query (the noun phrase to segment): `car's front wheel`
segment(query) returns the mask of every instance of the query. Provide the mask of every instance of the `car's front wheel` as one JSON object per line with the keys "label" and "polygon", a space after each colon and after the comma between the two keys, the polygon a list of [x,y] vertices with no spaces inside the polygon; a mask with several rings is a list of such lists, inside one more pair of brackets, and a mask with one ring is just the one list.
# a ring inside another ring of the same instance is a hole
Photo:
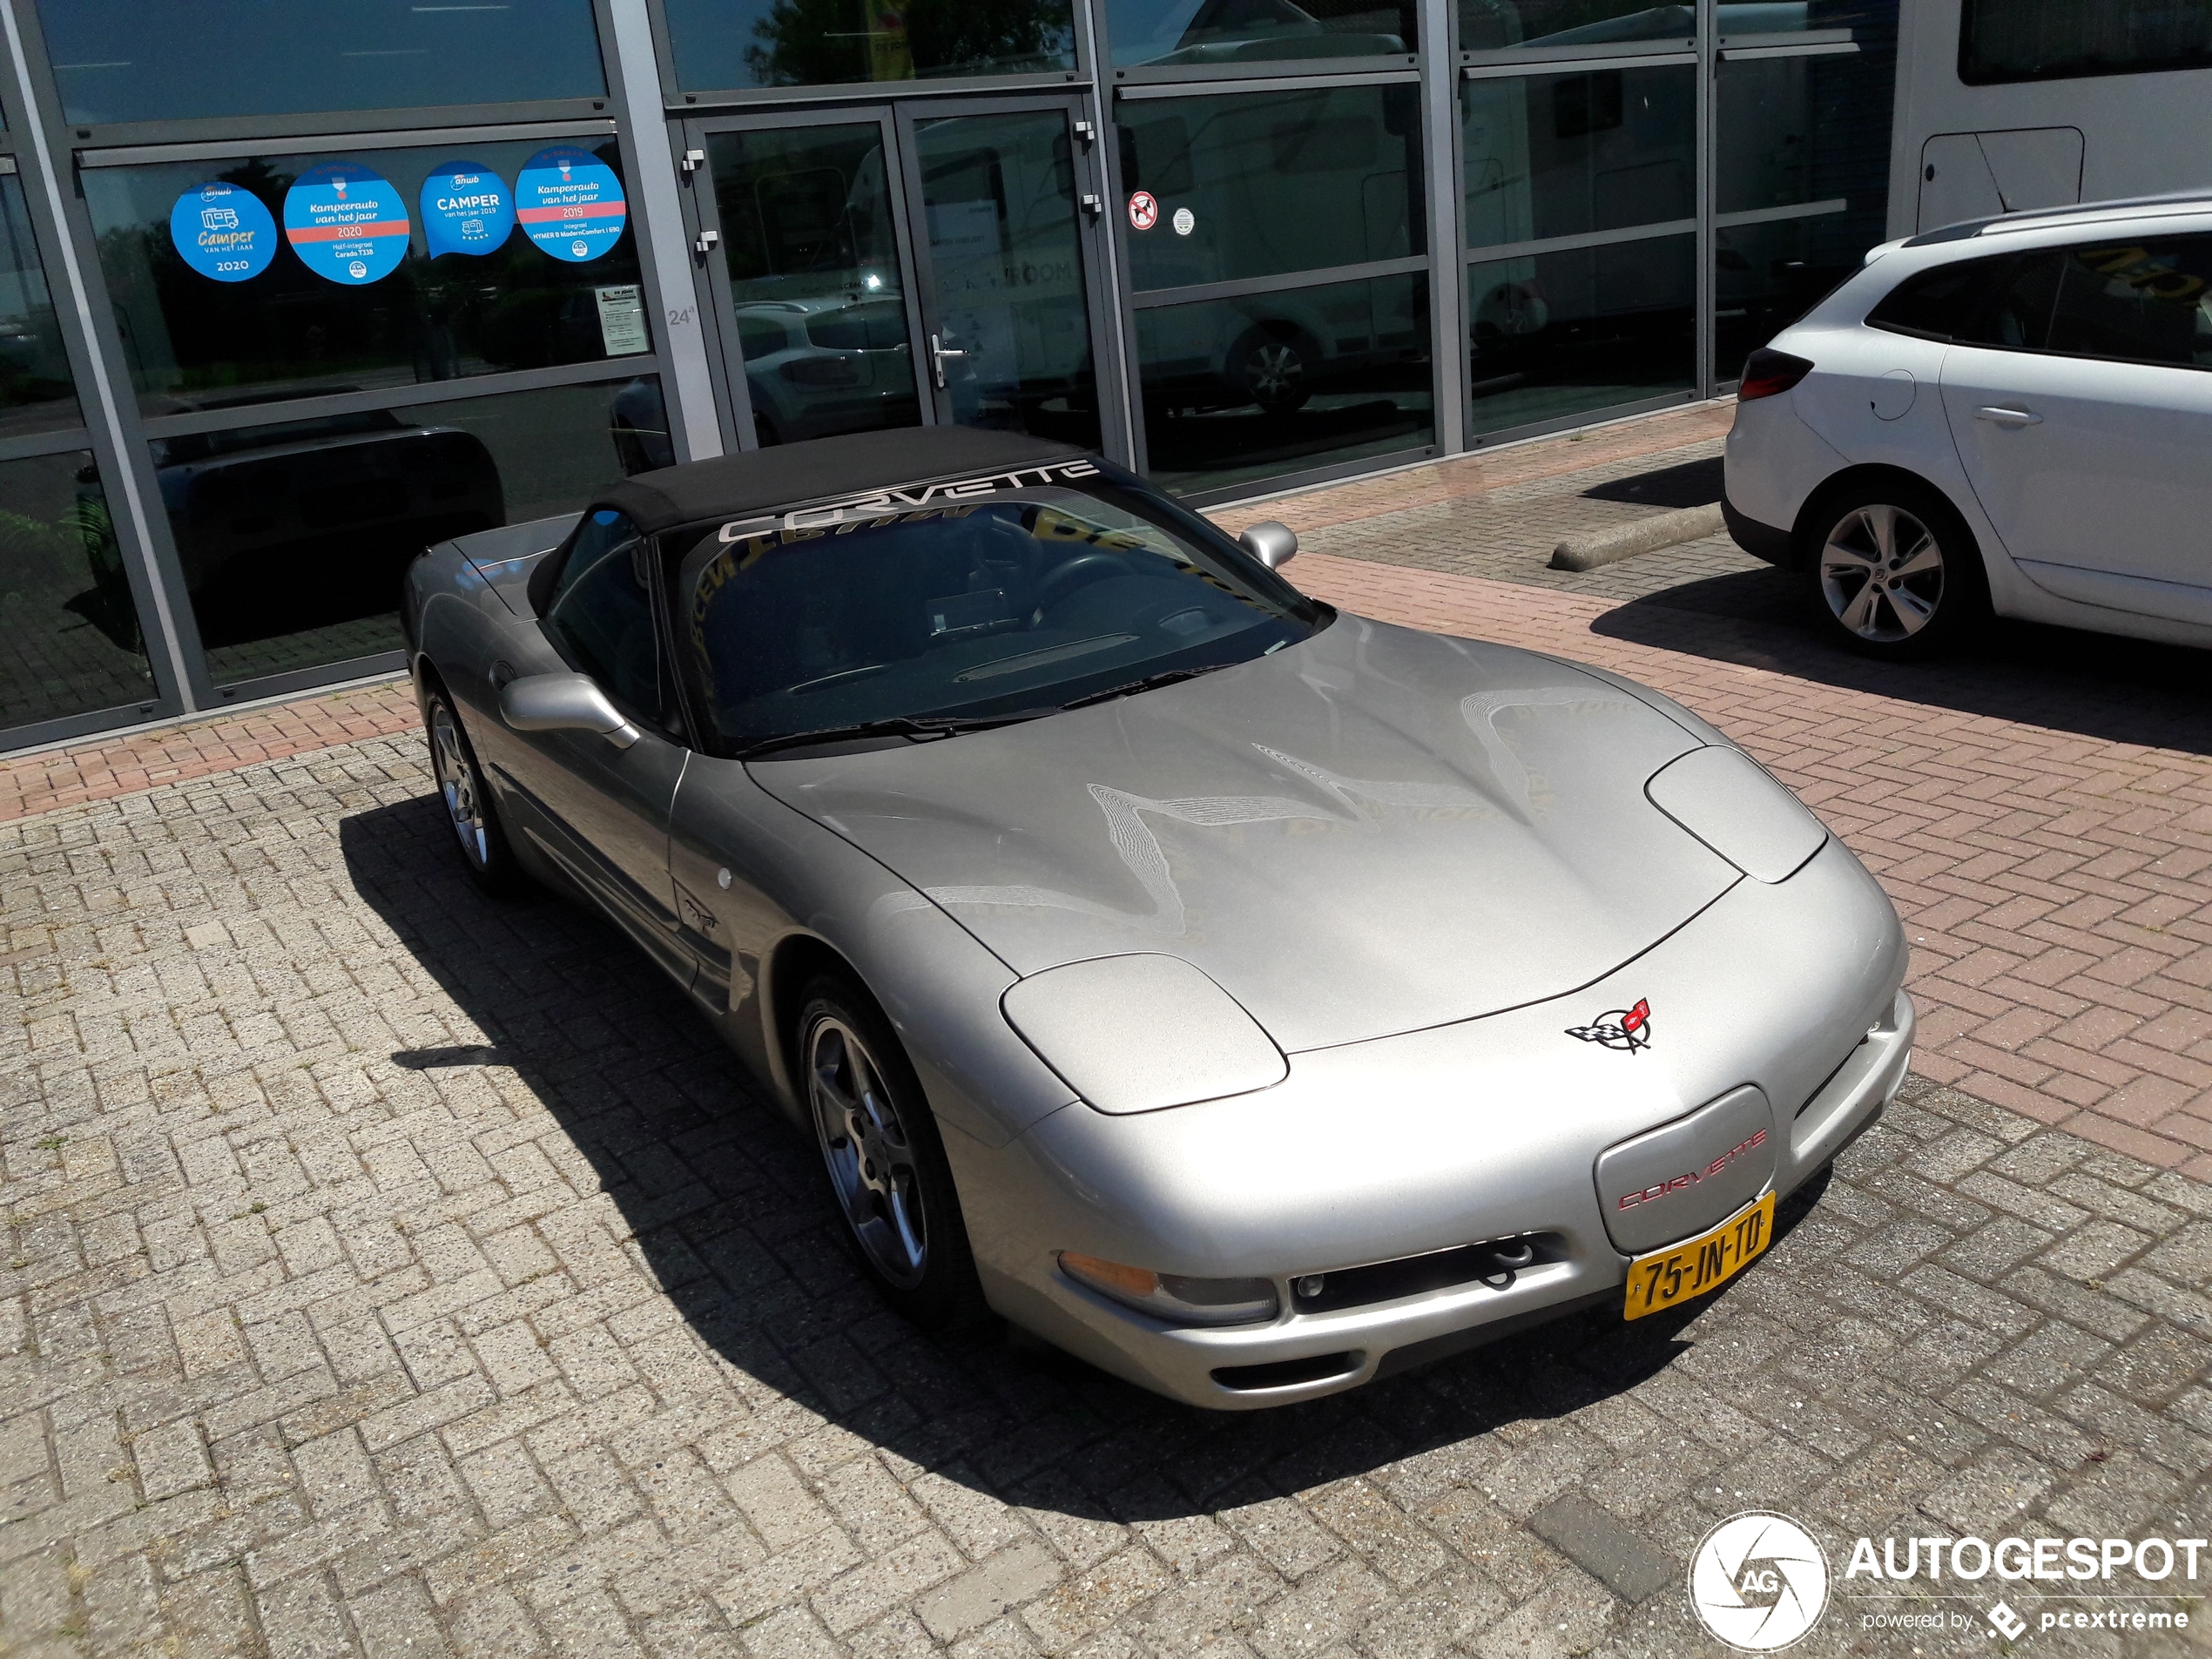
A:
{"label": "car's front wheel", "polygon": [[928,1330],[971,1323],[985,1311],[952,1177],[933,1116],[900,1045],[872,1001],[843,979],[824,976],[803,991],[797,1032],[803,1088],[834,1202],[865,1270],[886,1299],[906,1318]]}
{"label": "car's front wheel", "polygon": [[484,891],[497,894],[511,893],[522,881],[519,868],[497,816],[496,808],[481,766],[450,699],[442,686],[433,686],[425,698],[426,726],[434,772],[442,805],[469,875]]}
{"label": "car's front wheel", "polygon": [[1814,618],[1838,642],[1868,655],[1903,659],[1930,655],[1947,648],[1980,624],[1989,610],[1986,578],[1973,536],[1958,513],[1935,491],[1905,480],[1866,482],[1826,500],[1804,525],[1801,544]]}

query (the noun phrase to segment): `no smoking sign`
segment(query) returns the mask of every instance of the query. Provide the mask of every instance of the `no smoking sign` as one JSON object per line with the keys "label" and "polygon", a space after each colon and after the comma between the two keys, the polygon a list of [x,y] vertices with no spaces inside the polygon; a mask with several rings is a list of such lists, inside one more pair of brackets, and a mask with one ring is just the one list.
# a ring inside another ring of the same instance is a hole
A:
{"label": "no smoking sign", "polygon": [[1128,203],[1128,213],[1130,225],[1135,230],[1144,231],[1152,228],[1157,222],[1160,210],[1158,201],[1150,192],[1140,190],[1132,194]]}

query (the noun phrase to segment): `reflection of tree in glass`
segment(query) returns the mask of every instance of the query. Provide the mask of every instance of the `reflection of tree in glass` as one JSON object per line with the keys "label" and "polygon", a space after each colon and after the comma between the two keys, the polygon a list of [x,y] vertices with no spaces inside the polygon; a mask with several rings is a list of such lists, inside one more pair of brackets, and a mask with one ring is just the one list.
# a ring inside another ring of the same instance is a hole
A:
{"label": "reflection of tree in glass", "polygon": [[64,602],[64,608],[84,617],[119,648],[134,654],[143,653],[143,640],[106,502],[91,466],[78,473],[77,499],[53,520],[0,509],[0,566],[41,567],[59,573],[82,559],[94,585]]}
{"label": "reflection of tree in glass", "polygon": [[0,408],[12,408],[69,397],[72,389],[54,310],[43,280],[43,269],[24,208],[19,184],[12,178],[0,182],[0,278],[22,310],[0,316]]}
{"label": "reflection of tree in glass", "polygon": [[37,360],[55,357],[57,327],[52,307],[42,305],[22,317],[0,317],[0,408],[10,408],[69,397],[74,389],[65,373],[57,374]]}
{"label": "reflection of tree in glass", "polygon": [[894,79],[1062,68],[1071,63],[1072,24],[1066,0],[921,0],[903,7],[890,0],[778,0],[769,13],[754,26],[759,43],[748,47],[745,57],[758,84],[797,84]]}

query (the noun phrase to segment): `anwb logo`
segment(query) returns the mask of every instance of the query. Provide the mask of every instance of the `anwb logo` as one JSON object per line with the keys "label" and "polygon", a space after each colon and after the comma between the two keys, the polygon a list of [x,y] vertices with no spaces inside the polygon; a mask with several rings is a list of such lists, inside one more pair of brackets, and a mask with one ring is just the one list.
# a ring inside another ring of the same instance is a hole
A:
{"label": "anwb logo", "polygon": [[1691,1555],[1688,1588],[1692,1608],[1707,1630],[1723,1642],[1745,1652],[1771,1652],[1792,1645],[1813,1629],[1826,1608],[1829,1586],[1828,1567],[1821,1547],[1803,1527],[1785,1516],[1750,1511],[1725,1520],[1709,1531]]}

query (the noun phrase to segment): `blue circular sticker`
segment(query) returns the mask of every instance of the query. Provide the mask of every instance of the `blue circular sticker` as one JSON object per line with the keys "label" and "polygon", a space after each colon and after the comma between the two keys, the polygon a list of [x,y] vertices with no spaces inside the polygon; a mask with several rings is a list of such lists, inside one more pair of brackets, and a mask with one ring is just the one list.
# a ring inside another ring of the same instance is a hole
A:
{"label": "blue circular sticker", "polygon": [[197,273],[221,282],[246,281],[265,271],[274,257],[277,245],[275,221],[266,206],[250,192],[227,182],[210,181],[185,192],[175,203],[169,220],[172,244],[185,263]]}
{"label": "blue circular sticker", "polygon": [[411,226],[405,206],[393,186],[381,177],[351,162],[320,165],[303,174],[287,193],[284,206],[285,234],[292,247],[311,271],[334,282],[349,286],[380,280],[397,267],[408,250]]}
{"label": "blue circular sticker", "polygon": [[619,239],[626,221],[626,206],[620,180],[610,168],[587,152],[572,146],[554,146],[535,154],[517,175],[517,217],[529,239],[545,253],[567,262],[583,262],[601,257]]}
{"label": "blue circular sticker", "polygon": [[459,158],[443,165],[427,176],[418,199],[429,256],[455,253],[479,256],[493,253],[505,242],[516,222],[515,200],[498,173],[472,161]]}

